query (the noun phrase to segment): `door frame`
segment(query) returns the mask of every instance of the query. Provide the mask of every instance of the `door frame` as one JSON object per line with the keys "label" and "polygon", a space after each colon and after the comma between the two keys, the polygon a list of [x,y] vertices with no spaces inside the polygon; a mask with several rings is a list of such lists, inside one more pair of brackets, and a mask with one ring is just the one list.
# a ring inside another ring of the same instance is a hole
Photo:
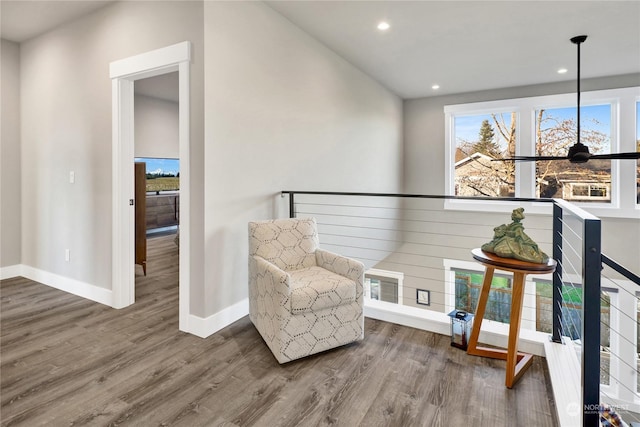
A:
{"label": "door frame", "polygon": [[179,329],[184,331],[188,329],[190,273],[189,263],[190,237],[190,99],[189,95],[190,79],[191,42],[186,41],[119,60],[110,63],[110,77],[112,81],[112,290],[112,308],[123,308],[135,303],[135,267],[134,206],[130,204],[134,199],[134,81],[141,79],[178,71],[179,75],[179,133],[180,187],[179,291]]}

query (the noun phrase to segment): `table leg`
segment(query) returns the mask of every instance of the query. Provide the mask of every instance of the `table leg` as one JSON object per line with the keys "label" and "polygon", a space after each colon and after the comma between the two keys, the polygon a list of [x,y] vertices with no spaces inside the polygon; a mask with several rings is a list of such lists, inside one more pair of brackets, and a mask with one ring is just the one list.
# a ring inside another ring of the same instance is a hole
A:
{"label": "table leg", "polygon": [[514,272],[512,287],[512,294],[509,333],[507,349],[500,349],[477,346],[482,322],[485,312],[494,272],[494,268],[486,267],[484,278],[477,306],[472,330],[467,349],[467,354],[506,360],[506,371],[505,384],[507,388],[512,388],[532,362],[532,355],[518,352],[517,349],[524,294],[524,282],[525,274],[520,272]]}
{"label": "table leg", "polygon": [[531,364],[532,360],[531,355],[525,355],[520,357],[520,361],[518,361],[519,357],[517,350],[524,293],[524,282],[525,274],[520,272],[514,272],[512,287],[512,295],[510,319],[509,335],[507,351],[507,360],[505,384],[508,388],[512,388],[513,384],[520,378],[525,368]]}
{"label": "table leg", "polygon": [[494,269],[490,267],[486,267],[483,282],[476,309],[472,330],[467,349],[467,353],[473,355],[484,355],[483,352],[477,352],[477,345],[482,322],[484,315],[494,273]]}

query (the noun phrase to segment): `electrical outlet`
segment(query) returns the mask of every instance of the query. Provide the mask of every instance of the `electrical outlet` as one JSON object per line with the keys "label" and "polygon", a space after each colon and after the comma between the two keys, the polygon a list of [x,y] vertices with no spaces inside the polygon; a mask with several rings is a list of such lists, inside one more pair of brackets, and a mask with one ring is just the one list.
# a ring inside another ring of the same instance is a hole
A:
{"label": "electrical outlet", "polygon": [[65,249],[65,261],[68,262],[70,261],[70,249]]}
{"label": "electrical outlet", "polygon": [[75,181],[75,173],[74,171],[70,171],[69,174],[69,181],[72,185]]}

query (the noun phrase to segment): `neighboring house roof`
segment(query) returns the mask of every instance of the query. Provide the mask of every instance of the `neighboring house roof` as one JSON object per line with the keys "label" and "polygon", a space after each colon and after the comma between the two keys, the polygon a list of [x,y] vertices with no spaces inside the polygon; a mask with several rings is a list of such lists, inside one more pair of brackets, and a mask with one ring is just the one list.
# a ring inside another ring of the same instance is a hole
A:
{"label": "neighboring house roof", "polygon": [[473,161],[484,160],[488,161],[492,161],[494,159],[493,158],[484,154],[477,152],[471,155],[466,157],[461,160],[457,161],[454,166],[457,168],[466,164]]}

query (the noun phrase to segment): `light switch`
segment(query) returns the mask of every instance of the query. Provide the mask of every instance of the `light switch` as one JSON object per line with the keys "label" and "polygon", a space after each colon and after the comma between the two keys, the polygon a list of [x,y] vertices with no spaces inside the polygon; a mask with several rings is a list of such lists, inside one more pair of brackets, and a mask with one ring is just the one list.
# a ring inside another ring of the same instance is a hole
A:
{"label": "light switch", "polygon": [[74,171],[70,171],[69,174],[69,183],[73,184],[75,181],[75,173]]}

